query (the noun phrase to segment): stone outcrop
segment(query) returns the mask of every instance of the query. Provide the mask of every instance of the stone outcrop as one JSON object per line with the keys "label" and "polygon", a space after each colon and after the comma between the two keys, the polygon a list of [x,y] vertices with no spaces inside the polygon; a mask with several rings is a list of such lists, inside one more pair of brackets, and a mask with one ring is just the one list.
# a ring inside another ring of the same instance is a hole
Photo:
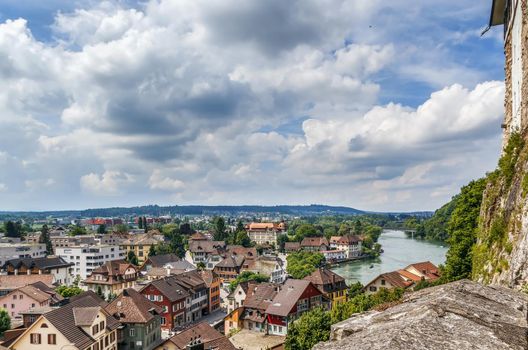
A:
{"label": "stone outcrop", "polygon": [[488,349],[492,350],[513,349],[528,349],[528,295],[501,286],[486,286],[467,280],[463,280],[411,293],[405,297],[402,303],[382,311],[372,311],[358,315],[333,326],[330,341],[316,345],[315,350],[343,350],[347,349],[362,350],[390,349],[395,350],[403,349],[408,350],[440,349],[444,350]]}

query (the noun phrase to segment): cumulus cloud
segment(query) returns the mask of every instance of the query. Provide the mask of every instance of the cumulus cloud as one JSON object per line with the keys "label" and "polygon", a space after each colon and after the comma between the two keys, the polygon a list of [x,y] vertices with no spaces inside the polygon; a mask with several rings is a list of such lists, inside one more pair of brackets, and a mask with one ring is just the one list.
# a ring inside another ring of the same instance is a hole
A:
{"label": "cumulus cloud", "polygon": [[[481,154],[498,152],[503,84],[451,51],[449,45],[478,45],[470,37],[451,43],[446,38],[455,38],[475,28],[474,20],[485,8],[468,0],[437,4],[415,4],[410,12],[406,2],[332,0],[322,1],[183,1],[151,0],[132,7],[118,1],[88,2],[71,11],[56,11],[47,42],[34,38],[29,19],[10,19],[0,24],[0,72],[0,128],[4,131],[0,141],[0,192],[13,209],[24,209],[28,198],[33,198],[37,209],[49,209],[46,199],[51,192],[61,205],[74,207],[141,204],[146,202],[228,204],[324,203],[350,205],[366,209],[432,209],[447,199],[463,183],[491,168],[495,160]],[[454,13],[463,14],[459,21],[466,27],[450,30],[441,24]]]}

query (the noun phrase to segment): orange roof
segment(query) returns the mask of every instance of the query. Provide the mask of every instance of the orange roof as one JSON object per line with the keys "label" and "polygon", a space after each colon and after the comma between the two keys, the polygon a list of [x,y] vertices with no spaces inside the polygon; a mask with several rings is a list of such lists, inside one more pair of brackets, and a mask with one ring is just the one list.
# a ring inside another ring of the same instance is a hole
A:
{"label": "orange roof", "polygon": [[256,230],[269,229],[273,229],[277,227],[277,224],[273,223],[258,223],[254,222],[249,224],[249,230]]}
{"label": "orange roof", "polygon": [[403,270],[398,270],[398,273],[405,278],[409,280],[411,280],[417,282],[421,280],[421,277],[414,274],[408,271],[401,269]]}

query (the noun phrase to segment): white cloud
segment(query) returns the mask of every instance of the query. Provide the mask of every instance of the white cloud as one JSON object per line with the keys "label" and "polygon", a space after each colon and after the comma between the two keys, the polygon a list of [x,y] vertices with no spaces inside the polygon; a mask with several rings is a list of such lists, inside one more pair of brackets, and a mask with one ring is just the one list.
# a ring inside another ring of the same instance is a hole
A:
{"label": "white cloud", "polygon": [[116,171],[106,171],[101,175],[93,173],[87,174],[80,178],[80,185],[82,190],[87,193],[104,196],[111,195],[118,195],[121,191],[121,187],[134,182],[133,176],[129,174]]}
{"label": "white cloud", "polygon": [[149,179],[148,183],[151,189],[156,190],[160,190],[169,191],[173,192],[182,190],[186,185],[180,180],[171,178],[162,174],[162,170],[158,169],[155,169]]}

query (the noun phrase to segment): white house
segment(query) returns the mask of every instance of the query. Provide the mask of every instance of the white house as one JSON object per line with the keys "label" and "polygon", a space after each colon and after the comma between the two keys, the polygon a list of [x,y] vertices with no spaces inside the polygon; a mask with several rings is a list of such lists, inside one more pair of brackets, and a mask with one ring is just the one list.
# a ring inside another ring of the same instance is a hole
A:
{"label": "white house", "polygon": [[66,261],[74,264],[70,269],[70,275],[74,277],[79,276],[83,280],[93,273],[91,272],[108,261],[116,260],[125,258],[125,252],[117,245],[98,245],[94,246],[82,245],[81,246],[69,247],[56,247],[56,255],[61,257]]}

